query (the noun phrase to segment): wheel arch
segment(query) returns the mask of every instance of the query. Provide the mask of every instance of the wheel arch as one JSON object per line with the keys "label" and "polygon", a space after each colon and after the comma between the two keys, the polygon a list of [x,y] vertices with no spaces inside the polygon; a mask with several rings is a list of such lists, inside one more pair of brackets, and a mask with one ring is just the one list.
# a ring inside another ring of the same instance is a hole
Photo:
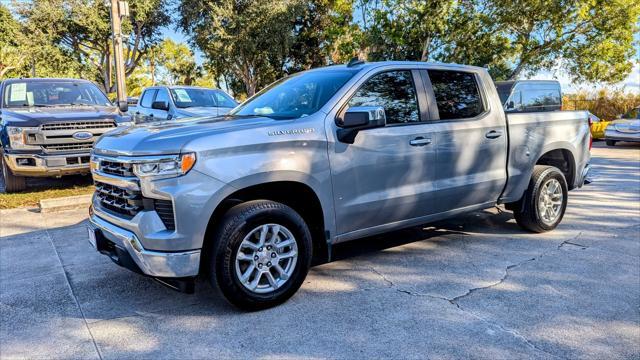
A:
{"label": "wheel arch", "polygon": [[203,241],[201,263],[201,273],[209,261],[208,257],[210,247],[215,243],[212,237],[217,225],[228,210],[238,204],[253,200],[269,200],[282,203],[292,208],[301,215],[309,227],[312,236],[313,246],[313,257],[312,264],[320,264],[329,260],[329,248],[327,240],[329,239],[329,230],[333,224],[328,224],[323,203],[316,189],[307,183],[295,180],[276,180],[272,181],[252,183],[246,181],[243,187],[234,186],[234,191],[221,200],[217,205],[210,216]]}
{"label": "wheel arch", "polygon": [[569,190],[572,190],[575,186],[577,164],[573,153],[570,149],[564,147],[548,150],[541,155],[537,160],[534,165],[547,165],[556,167],[562,172],[566,179]]}

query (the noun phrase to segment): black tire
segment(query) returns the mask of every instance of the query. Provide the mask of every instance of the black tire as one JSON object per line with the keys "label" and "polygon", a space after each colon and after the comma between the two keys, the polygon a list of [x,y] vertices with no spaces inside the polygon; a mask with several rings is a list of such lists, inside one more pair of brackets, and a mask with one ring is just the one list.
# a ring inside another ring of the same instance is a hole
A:
{"label": "black tire", "polygon": [[605,141],[607,146],[615,146],[616,142],[615,140],[607,140]]}
{"label": "black tire", "polygon": [[[281,304],[291,297],[301,286],[308,272],[312,257],[312,240],[310,232],[303,218],[291,208],[281,203],[264,200],[255,200],[236,205],[226,213],[215,231],[209,259],[209,277],[213,287],[217,287],[229,302],[241,309],[251,311],[265,309]],[[297,260],[291,274],[279,288],[268,293],[259,294],[250,290],[243,285],[236,272],[236,258],[242,242],[251,232],[266,224],[278,224],[285,228],[292,234],[297,245]]]}
{"label": "black tire", "polygon": [[2,174],[4,182],[5,192],[10,193],[22,191],[26,189],[26,181],[25,177],[19,176],[15,176],[8,167],[5,163],[4,157],[0,152],[0,160],[2,167]]}
{"label": "black tire", "polygon": [[[522,228],[529,231],[539,233],[549,231],[555,229],[562,219],[566,209],[568,197],[568,189],[566,180],[562,172],[553,166],[535,165],[529,185],[522,199],[510,207],[513,208],[514,216],[518,225]],[[541,192],[544,186],[553,179],[557,180],[561,186],[562,198],[562,202],[559,209],[559,214],[551,221],[545,221],[539,211],[538,202],[541,196],[545,196]]]}

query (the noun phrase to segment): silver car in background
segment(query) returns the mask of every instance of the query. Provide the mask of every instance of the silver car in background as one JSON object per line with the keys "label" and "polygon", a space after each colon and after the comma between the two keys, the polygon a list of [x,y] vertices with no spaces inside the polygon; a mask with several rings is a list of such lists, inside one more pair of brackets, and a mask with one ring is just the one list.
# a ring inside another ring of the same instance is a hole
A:
{"label": "silver car in background", "polygon": [[612,121],[607,127],[605,131],[605,141],[608,146],[614,146],[619,141],[640,143],[640,107],[638,107],[633,109],[619,119]]}
{"label": "silver car in background", "polygon": [[161,121],[174,119],[206,116],[210,117],[220,116],[225,114],[238,105],[238,102],[232,97],[222,90],[191,86],[155,86],[144,89],[137,104],[136,109],[133,115],[136,122]]}

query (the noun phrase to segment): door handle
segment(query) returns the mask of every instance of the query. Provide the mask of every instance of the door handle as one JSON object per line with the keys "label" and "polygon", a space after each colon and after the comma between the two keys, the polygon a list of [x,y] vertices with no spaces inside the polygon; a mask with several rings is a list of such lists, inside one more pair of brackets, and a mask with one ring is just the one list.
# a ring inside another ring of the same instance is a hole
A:
{"label": "door handle", "polygon": [[410,145],[413,146],[424,146],[430,144],[432,140],[430,138],[418,137],[410,141]]}
{"label": "door handle", "polygon": [[495,139],[500,137],[504,133],[500,130],[491,130],[485,134],[485,137],[489,139]]}

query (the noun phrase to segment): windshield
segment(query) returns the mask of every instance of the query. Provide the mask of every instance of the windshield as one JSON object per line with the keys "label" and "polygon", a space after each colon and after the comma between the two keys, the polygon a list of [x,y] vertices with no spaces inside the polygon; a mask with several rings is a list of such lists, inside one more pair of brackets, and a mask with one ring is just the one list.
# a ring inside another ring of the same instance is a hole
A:
{"label": "windshield", "polygon": [[334,70],[330,71],[315,71],[296,74],[282,79],[263,90],[259,94],[230,113],[230,115],[241,116],[261,115],[273,118],[286,119],[298,118],[312,114],[319,110],[358,70]]}
{"label": "windshield", "polygon": [[107,98],[94,84],[82,82],[66,81],[27,81],[23,82],[12,82],[7,84],[2,97],[4,107],[18,107],[51,106],[89,105],[112,106]]}
{"label": "windshield", "polygon": [[175,104],[178,108],[203,107],[225,107],[232,108],[236,106],[237,104],[234,99],[222,91],[210,89],[190,88],[173,88],[169,90]]}

